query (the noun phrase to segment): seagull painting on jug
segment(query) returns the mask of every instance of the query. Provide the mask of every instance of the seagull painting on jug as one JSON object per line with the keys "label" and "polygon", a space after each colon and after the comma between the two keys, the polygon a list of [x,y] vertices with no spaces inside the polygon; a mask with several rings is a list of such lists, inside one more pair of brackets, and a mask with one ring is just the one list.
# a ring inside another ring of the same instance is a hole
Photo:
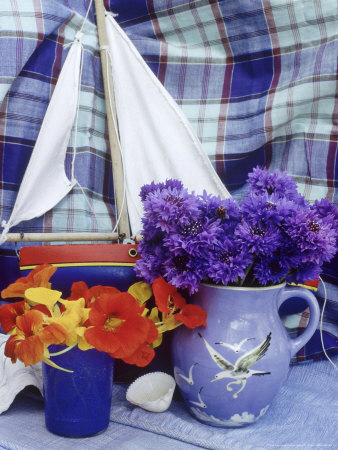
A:
{"label": "seagull painting on jug", "polygon": [[[191,329],[177,329],[174,334],[172,352],[175,378],[187,407],[194,417],[207,424],[220,427],[241,427],[254,423],[266,413],[287,376],[291,357],[312,337],[319,320],[319,309],[316,298],[311,292],[303,288],[280,285],[260,288],[226,287],[203,283],[197,293],[192,296],[190,301],[202,307],[208,312],[207,327]],[[280,305],[293,297],[301,297],[306,301],[310,309],[310,319],[307,327],[301,335],[293,339],[289,337],[278,314]]]}

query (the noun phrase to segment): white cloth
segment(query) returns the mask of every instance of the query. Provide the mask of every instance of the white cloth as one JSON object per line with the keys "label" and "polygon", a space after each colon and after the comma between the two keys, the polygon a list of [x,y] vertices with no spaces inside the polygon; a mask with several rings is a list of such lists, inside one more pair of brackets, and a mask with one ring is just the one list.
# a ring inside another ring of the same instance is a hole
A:
{"label": "white cloth", "polygon": [[188,120],[172,98],[146,64],[132,43],[109,13],[106,17],[107,35],[111,60],[114,91],[117,117],[126,183],[126,196],[132,233],[136,235],[141,228],[142,206],[139,196],[140,188],[145,184],[164,181],[169,178],[181,180],[185,187],[198,194],[202,193],[204,189],[210,194],[219,195],[223,198],[231,197],[219,178]]}
{"label": "white cloth", "polygon": [[35,386],[39,389],[41,393],[43,392],[42,371],[41,363],[31,366],[26,367],[21,361],[17,360],[15,364],[12,363],[10,358],[4,355],[4,351],[7,340],[9,336],[0,333],[0,414],[8,410],[8,409],[14,400],[17,394],[21,392],[26,386]]}

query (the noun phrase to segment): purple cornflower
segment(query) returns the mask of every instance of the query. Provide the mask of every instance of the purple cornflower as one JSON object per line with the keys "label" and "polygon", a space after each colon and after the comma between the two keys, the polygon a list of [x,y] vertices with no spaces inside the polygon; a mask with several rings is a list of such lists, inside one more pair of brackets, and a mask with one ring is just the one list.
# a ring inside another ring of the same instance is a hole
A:
{"label": "purple cornflower", "polygon": [[295,250],[301,259],[302,263],[312,262],[321,265],[325,262],[330,260],[334,256],[336,249],[336,233],[331,223],[322,220],[314,211],[309,208],[300,208],[291,219],[287,219],[283,227],[284,234],[291,240]]}
{"label": "purple cornflower", "polygon": [[282,234],[278,227],[277,227],[272,223],[252,220],[248,221],[243,220],[235,229],[235,237],[241,244],[244,247],[255,256],[264,256],[262,255],[270,256],[275,252],[280,245]]}
{"label": "purple cornflower", "polygon": [[207,217],[210,219],[220,219],[221,221],[234,220],[237,222],[241,219],[240,210],[238,203],[232,198],[222,199],[218,196],[208,195],[205,190],[202,195],[198,197],[201,201],[200,206],[203,216]]}
{"label": "purple cornflower", "polygon": [[205,276],[205,274],[198,260],[192,257],[184,251],[180,250],[176,252],[169,254],[167,259],[163,262],[164,276],[168,282],[178,288],[187,289],[190,295],[198,291],[199,284]]}
{"label": "purple cornflower", "polygon": [[167,256],[167,251],[163,243],[164,234],[159,230],[155,228],[151,234],[151,227],[144,229],[144,235],[142,240],[138,246],[138,252],[146,257],[136,261],[135,270],[137,276],[144,279],[148,283],[152,283],[156,278],[164,275],[163,263]]}
{"label": "purple cornflower", "polygon": [[145,212],[144,217],[147,222],[152,224],[156,227],[167,233],[175,231],[177,226],[183,226],[188,224],[199,217],[199,202],[197,197],[192,194],[189,194],[187,190],[169,186],[170,187],[165,187],[161,190],[149,191],[143,203]]}
{"label": "purple cornflower", "polygon": [[252,256],[244,249],[240,243],[233,240],[226,240],[217,244],[213,250],[209,252],[208,259],[204,261],[206,268],[206,273],[210,280],[218,284],[228,285],[229,283],[233,283],[244,276],[245,270],[252,261]]}
{"label": "purple cornflower", "polygon": [[311,262],[307,262],[291,269],[286,277],[286,281],[289,283],[301,284],[307,281],[311,280],[315,280],[319,277],[321,272],[321,268],[318,264]]}
{"label": "purple cornflower", "polygon": [[304,204],[304,198],[297,192],[297,185],[290,176],[288,176],[286,172],[281,172],[277,169],[271,173],[269,171],[256,167],[248,176],[249,188],[249,192],[260,194],[265,192],[269,194],[275,194],[277,197],[295,201],[297,203]]}
{"label": "purple cornflower", "polygon": [[277,250],[276,253],[266,257],[257,258],[255,262],[253,272],[255,277],[260,285],[265,286],[269,284],[281,283],[281,281],[285,278],[289,271],[289,266],[286,260],[280,257]]}
{"label": "purple cornflower", "polygon": [[337,236],[338,234],[338,207],[334,205],[325,198],[324,198],[320,200],[316,200],[312,206],[311,205],[311,210],[315,212],[321,220],[332,225],[332,228],[336,229]]}
{"label": "purple cornflower", "polygon": [[178,228],[177,232],[166,236],[164,240],[164,244],[171,252],[175,252],[180,249],[184,250],[189,256],[196,258],[203,258],[208,253],[210,248],[212,249],[217,242],[223,230],[219,226],[219,221],[205,219],[195,221],[190,224]]}
{"label": "purple cornflower", "polygon": [[319,277],[321,265],[331,259],[336,251],[338,231],[338,209],[325,199],[316,202],[311,206],[297,191],[296,185],[286,173],[277,170],[273,173],[257,168],[248,176],[250,185],[246,197],[239,203],[232,198],[224,200],[204,192],[202,196],[187,192],[179,180],[168,180],[163,183],[152,183],[143,187],[140,195],[144,206],[143,229],[143,239],[139,245],[139,252],[143,258],[136,263],[136,272],[138,276],[151,283],[154,279],[161,276],[178,288],[187,289],[190,294],[197,291],[200,283],[204,281],[227,285],[262,286],[280,283],[284,281],[300,283]]}
{"label": "purple cornflower", "polygon": [[259,221],[263,223],[267,223],[277,225],[281,225],[287,217],[292,217],[298,206],[292,201],[285,198],[280,198],[275,194],[269,194],[266,192],[259,193],[250,193],[241,201],[241,210],[244,218],[249,221]]}
{"label": "purple cornflower", "polygon": [[183,184],[178,180],[167,179],[165,183],[161,182],[159,183],[155,183],[154,181],[149,184],[142,186],[140,192],[140,196],[142,201],[144,202],[147,197],[147,195],[151,192],[161,191],[166,188],[171,188],[175,189],[179,191],[183,189]]}

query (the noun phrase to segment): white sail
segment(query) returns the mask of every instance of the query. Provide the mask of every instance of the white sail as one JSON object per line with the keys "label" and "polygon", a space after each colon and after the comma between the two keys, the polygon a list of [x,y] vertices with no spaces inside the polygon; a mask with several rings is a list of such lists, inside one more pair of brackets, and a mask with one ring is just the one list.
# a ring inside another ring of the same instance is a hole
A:
{"label": "white sail", "polygon": [[52,208],[65,197],[76,183],[76,179],[69,180],[66,175],[64,167],[66,152],[74,121],[77,113],[82,54],[82,43],[76,38],[70,49],[61,71],[43,121],[42,126],[25,173],[9,220],[1,224],[4,228],[0,241],[0,245],[5,242],[7,234],[10,228],[23,221],[39,217]]}
{"label": "white sail", "polygon": [[141,228],[142,207],[139,195],[141,186],[147,183],[164,181],[169,178],[179,179],[188,189],[197,193],[202,193],[204,189],[209,193],[226,198],[231,196],[219,178],[195,133],[184,114],[163,86],[148,67],[132,43],[110,14],[106,14],[106,26],[112,70],[116,111],[126,182],[126,196],[132,233],[136,235]]}

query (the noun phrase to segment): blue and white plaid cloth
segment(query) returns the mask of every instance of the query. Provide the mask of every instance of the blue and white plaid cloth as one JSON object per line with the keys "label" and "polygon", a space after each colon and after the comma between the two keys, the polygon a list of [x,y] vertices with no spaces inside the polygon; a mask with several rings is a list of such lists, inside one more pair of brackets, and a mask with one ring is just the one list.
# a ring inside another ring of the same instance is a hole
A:
{"label": "blue and white plaid cloth", "polygon": [[34,392],[26,393],[26,396],[18,396],[9,410],[0,416],[0,450],[71,450],[117,448],[121,450],[134,450],[162,448],[168,450],[194,450],[198,448],[214,450],[261,450],[276,449],[332,450],[337,448],[337,398],[332,393],[336,374],[328,361],[322,361],[315,364],[292,366],[288,377],[265,415],[254,424],[243,428],[221,428],[209,426],[201,423],[191,416],[186,405],[182,402],[174,400],[168,410],[159,414],[148,412],[125,401],[126,387],[114,384],[109,428],[104,432],[92,437],[71,439],[51,434],[45,427],[42,398]]}
{"label": "blue and white plaid cloth", "polygon": [[[287,0],[131,0],[105,0],[105,7],[118,14],[117,19],[153,71],[181,107],[193,126],[218,174],[235,197],[240,197],[248,174],[257,164],[288,171],[298,183],[299,191],[310,201],[324,197],[338,203],[337,102],[335,98],[337,78],[337,9],[334,0],[299,0],[295,2]],[[13,204],[59,73],[68,50],[64,45],[72,41],[84,18],[90,1],[64,0],[1,0],[0,9],[0,220],[8,220]],[[93,5],[84,28],[84,68],[81,90],[75,176],[85,190],[91,209],[78,186],[46,216],[19,225],[11,231],[110,231],[115,223],[114,198],[99,51]],[[329,296],[324,325],[326,348],[337,349],[337,259],[324,271],[324,278],[328,283]],[[316,336],[297,359],[318,358],[322,353]],[[306,312],[285,323],[297,333],[306,321]],[[71,142],[66,167],[69,174],[72,150]],[[5,244],[1,252],[12,251],[13,244]],[[322,302],[323,294],[320,290],[318,298]]]}

